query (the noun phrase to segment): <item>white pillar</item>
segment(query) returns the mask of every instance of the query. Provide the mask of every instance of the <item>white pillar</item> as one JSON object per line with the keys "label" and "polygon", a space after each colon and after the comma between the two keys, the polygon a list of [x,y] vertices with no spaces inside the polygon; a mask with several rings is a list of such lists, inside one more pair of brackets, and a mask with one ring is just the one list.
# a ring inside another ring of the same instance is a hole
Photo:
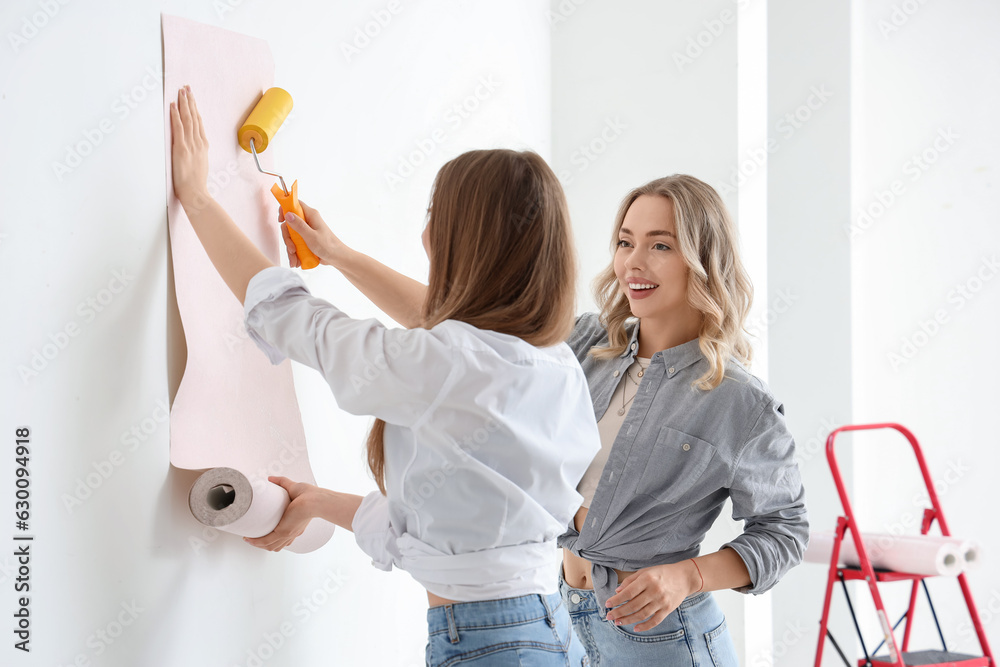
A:
{"label": "white pillar", "polygon": [[[776,396],[784,402],[788,425],[796,439],[812,529],[832,529],[840,508],[824,452],[825,437],[834,425],[851,421],[851,284],[850,245],[843,228],[850,215],[851,63],[851,5],[840,0],[793,1],[771,0],[768,6],[768,120],[770,148],[768,178],[768,289],[774,303],[783,292],[788,304],[768,328],[769,382]],[[819,566],[805,564],[791,571],[774,593],[775,665],[793,667],[813,664],[826,577]],[[852,650],[853,630],[839,610],[832,630]],[[835,652],[827,643],[824,664],[838,664]],[[852,460],[846,451],[840,460],[849,481]],[[843,609],[844,601],[837,599],[835,609]]]}

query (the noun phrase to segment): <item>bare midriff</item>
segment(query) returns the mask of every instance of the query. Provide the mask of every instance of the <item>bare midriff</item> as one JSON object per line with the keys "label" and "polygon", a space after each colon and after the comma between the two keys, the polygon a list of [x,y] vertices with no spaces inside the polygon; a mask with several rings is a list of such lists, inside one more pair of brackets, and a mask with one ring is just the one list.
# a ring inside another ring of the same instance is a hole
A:
{"label": "bare midriff", "polygon": [[427,593],[429,605],[431,607],[441,606],[445,605],[454,604],[459,604],[459,602],[441,597],[434,594],[429,591]]}
{"label": "bare midriff", "polygon": [[[593,583],[591,573],[591,562],[572,553],[568,549],[564,549],[563,576],[566,582],[570,587],[587,590],[593,589]],[[574,518],[574,525],[577,531],[581,531],[589,509],[581,506]],[[634,572],[615,569],[619,583]]]}

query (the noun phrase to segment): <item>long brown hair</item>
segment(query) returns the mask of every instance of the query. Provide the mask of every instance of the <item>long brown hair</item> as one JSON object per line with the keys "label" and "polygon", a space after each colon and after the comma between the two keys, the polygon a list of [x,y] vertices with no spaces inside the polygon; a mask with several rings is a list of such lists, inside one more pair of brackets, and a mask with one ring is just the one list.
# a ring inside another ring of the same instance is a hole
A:
{"label": "long brown hair", "polygon": [[710,390],[723,382],[726,362],[732,357],[745,364],[751,360],[752,350],[744,328],[753,297],[753,288],[740,257],[736,229],[722,200],[711,186],[689,175],[674,175],[652,181],[629,192],[623,200],[616,215],[612,236],[612,262],[594,281],[595,298],[600,309],[600,319],[609,335],[609,346],[592,348],[591,355],[600,358],[615,358],[623,353],[630,340],[624,324],[632,314],[627,296],[622,292],[615,273],[613,256],[618,244],[619,232],[629,208],[636,199],[644,195],[666,197],[673,205],[679,250],[689,268],[687,296],[688,303],[703,314],[698,347],[709,362],[709,370],[694,383],[699,389]]}
{"label": "long brown hair", "polygon": [[[432,193],[428,224],[430,259],[429,282],[421,326],[428,329],[451,318],[482,329],[514,335],[536,346],[550,346],[566,340],[574,322],[576,265],[567,203],[560,182],[545,161],[533,152],[498,149],[469,151],[446,163],[438,172]],[[381,492],[385,494],[384,420],[375,420],[367,441],[367,461]]]}

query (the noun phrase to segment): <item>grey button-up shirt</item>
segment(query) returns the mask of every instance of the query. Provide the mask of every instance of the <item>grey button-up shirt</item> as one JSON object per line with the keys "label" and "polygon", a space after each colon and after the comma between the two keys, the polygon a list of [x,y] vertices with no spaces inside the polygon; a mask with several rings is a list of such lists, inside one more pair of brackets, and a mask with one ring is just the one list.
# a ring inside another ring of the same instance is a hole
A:
{"label": "grey button-up shirt", "polygon": [[[766,385],[734,361],[727,365],[725,381],[709,392],[691,386],[710,367],[695,340],[655,353],[613,445],[581,533],[571,525],[559,539],[559,545],[592,562],[593,584],[601,609],[618,584],[615,569],[632,571],[656,565],[678,562],[698,555],[701,542],[720,512],[727,496],[733,500],[733,519],[744,521],[744,532],[726,545],[742,556],[753,584],[739,591],[759,594],[773,587],[786,571],[800,562],[809,537],[803,489],[794,456],[794,441],[786,429],[782,405],[773,397]],[[615,389],[637,354],[639,323],[629,324],[631,340],[621,357],[603,361],[587,355],[592,346],[607,346],[607,334],[594,312],[580,316],[568,342],[579,359],[587,377],[597,420],[604,415]]]}

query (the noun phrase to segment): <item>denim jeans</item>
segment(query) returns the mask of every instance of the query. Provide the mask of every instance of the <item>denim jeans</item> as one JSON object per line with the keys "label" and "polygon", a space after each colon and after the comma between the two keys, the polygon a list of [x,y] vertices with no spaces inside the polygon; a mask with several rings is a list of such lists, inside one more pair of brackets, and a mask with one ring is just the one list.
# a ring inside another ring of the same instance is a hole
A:
{"label": "denim jeans", "polygon": [[560,573],[559,590],[569,611],[575,632],[587,651],[592,667],[621,667],[644,666],[683,667],[739,667],[734,646],[727,630],[724,615],[709,592],[699,593],[687,598],[656,627],[642,632],[635,631],[634,624],[617,626],[605,619],[604,614],[598,607],[594,591],[569,587]]}
{"label": "denim jeans", "polygon": [[454,665],[467,665],[471,667],[517,666],[530,667],[588,667],[589,663],[585,650],[574,636],[570,619],[559,593],[548,595],[535,594],[489,601],[460,603],[429,608],[427,613],[429,636],[426,651],[427,667],[444,667]]}

